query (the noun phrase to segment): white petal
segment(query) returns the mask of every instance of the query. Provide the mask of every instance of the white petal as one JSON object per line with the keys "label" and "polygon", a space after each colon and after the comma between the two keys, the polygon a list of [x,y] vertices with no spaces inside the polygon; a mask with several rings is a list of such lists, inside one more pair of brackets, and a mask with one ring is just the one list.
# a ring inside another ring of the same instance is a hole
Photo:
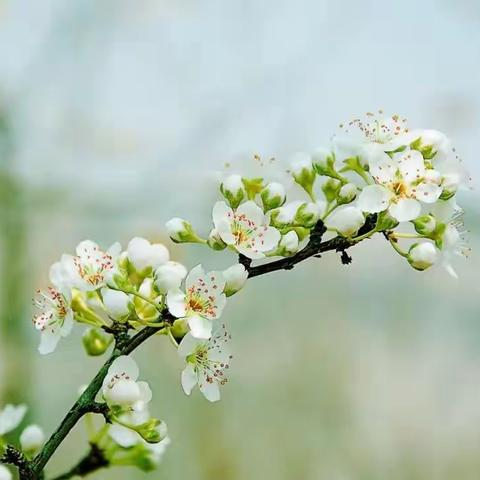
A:
{"label": "white petal", "polygon": [[417,199],[425,203],[435,203],[439,198],[442,192],[442,188],[434,183],[422,183],[415,187],[415,195]]}
{"label": "white petal", "polygon": [[53,352],[56,348],[61,336],[59,329],[47,329],[41,333],[41,337],[39,346],[38,350],[40,354],[45,355]]}
{"label": "white petal", "polygon": [[398,163],[399,169],[404,179],[408,182],[412,182],[419,179],[424,176],[425,170],[425,166],[424,159],[422,155],[419,151],[413,150],[409,150],[398,154],[395,157]]}
{"label": "white petal", "polygon": [[205,273],[203,268],[200,264],[191,269],[186,278],[185,285],[187,290],[198,282],[199,279],[203,279],[204,276],[205,278]]}
{"label": "white petal", "polygon": [[265,216],[263,211],[255,202],[251,201],[247,201],[239,206],[235,213],[237,217],[244,215],[248,219],[255,224],[255,226],[263,225],[264,223]]}
{"label": "white petal", "polygon": [[391,192],[383,186],[379,185],[370,185],[363,188],[358,200],[358,206],[362,211],[370,213],[378,213],[383,211],[388,208],[391,196]]}
{"label": "white petal", "polygon": [[162,265],[169,261],[170,256],[169,251],[165,245],[161,244],[152,244],[150,251],[150,257],[151,264],[154,269],[161,265]]}
{"label": "white petal", "polygon": [[389,209],[389,213],[400,222],[410,221],[416,218],[420,215],[421,211],[421,205],[417,200],[413,199],[405,199],[401,198],[398,202],[391,205]]}
{"label": "white petal", "polygon": [[379,183],[387,183],[392,181],[395,179],[398,168],[398,164],[387,155],[385,154],[386,158],[378,162],[370,162],[370,173],[375,180]]}
{"label": "white petal", "polygon": [[193,315],[187,318],[188,324],[190,328],[192,336],[199,339],[209,339],[212,334],[212,327],[213,329],[212,321],[208,319],[198,315]]}
{"label": "white petal", "polygon": [[141,382],[137,382],[137,384],[140,389],[140,400],[144,405],[150,402],[152,398],[152,392],[148,383],[144,381],[139,381]]}
{"label": "white petal", "polygon": [[114,360],[108,371],[107,377],[124,374],[129,377],[129,379],[134,381],[137,380],[139,374],[139,370],[137,365],[133,358],[127,355],[123,355]]}
{"label": "white petal", "polygon": [[237,247],[237,251],[242,254],[248,258],[252,259],[260,259],[265,257],[264,253],[256,249],[253,249],[244,245],[240,245]]}
{"label": "white petal", "polygon": [[187,395],[190,395],[192,390],[197,383],[197,375],[195,371],[194,367],[190,362],[182,372],[181,377],[181,381],[182,387],[184,391]]}
{"label": "white petal", "polygon": [[231,224],[233,220],[233,211],[224,201],[220,201],[215,203],[212,214],[214,224],[216,228],[220,231],[219,224],[223,224],[226,222],[229,224]]}
{"label": "white petal", "polygon": [[60,329],[60,334],[63,338],[64,337],[68,336],[71,332],[74,324],[73,313],[70,309],[64,319],[63,324]]}
{"label": "white petal", "polygon": [[253,250],[257,250],[261,252],[264,252],[272,250],[276,248],[281,238],[281,234],[276,228],[272,227],[260,227],[255,236],[252,237]]}
{"label": "white petal", "polygon": [[110,425],[109,433],[110,437],[118,444],[123,447],[126,448],[132,447],[141,441],[140,435],[134,431],[121,425],[115,424]]}
{"label": "white petal", "polygon": [[178,318],[184,317],[186,313],[185,298],[185,293],[178,289],[176,290],[170,290],[167,295],[166,303],[171,314]]}
{"label": "white petal", "polygon": [[208,382],[204,376],[199,383],[199,387],[205,398],[211,402],[215,402],[220,400],[220,390],[217,381]]}

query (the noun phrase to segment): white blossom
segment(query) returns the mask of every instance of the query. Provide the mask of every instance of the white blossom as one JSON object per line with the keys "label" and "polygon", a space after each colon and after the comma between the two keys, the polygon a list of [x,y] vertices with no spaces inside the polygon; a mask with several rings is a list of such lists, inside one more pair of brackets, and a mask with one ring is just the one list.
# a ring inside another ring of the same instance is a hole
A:
{"label": "white blossom", "polygon": [[42,312],[33,316],[33,323],[36,329],[41,332],[39,351],[43,356],[54,351],[61,337],[66,337],[71,331],[73,327],[73,312],[71,308],[71,294],[69,290],[66,290],[62,293],[53,287],[49,287],[46,292],[37,291],[37,295],[34,300],[34,305]]}
{"label": "white blossom", "polygon": [[167,295],[167,305],[171,314],[178,318],[186,318],[192,334],[197,338],[206,339],[210,338],[212,331],[212,320],[218,319],[221,315],[226,302],[226,297],[223,292],[225,288],[225,279],[221,272],[211,272],[205,273],[201,265],[198,265],[189,272],[185,282],[185,293],[180,289],[170,290]]}
{"label": "white blossom", "polygon": [[27,409],[26,405],[22,404],[15,406],[11,404],[7,404],[0,412],[0,437],[14,430],[22,421],[26,413]]}
{"label": "white blossom", "polygon": [[20,436],[20,443],[23,450],[27,452],[34,452],[40,449],[45,441],[45,435],[42,429],[37,425],[34,424],[29,426],[24,429]]}
{"label": "white blossom", "polygon": [[347,122],[340,124],[340,132],[333,137],[333,143],[336,156],[341,160],[353,157],[359,157],[362,164],[368,164],[372,161],[376,161],[387,158],[386,152],[393,151],[403,145],[407,145],[408,140],[403,135],[409,131],[406,125],[406,119],[401,118],[397,115],[393,115],[389,117],[384,115],[382,110],[378,114],[369,112],[362,118],[355,118]]}
{"label": "white blossom", "polygon": [[148,240],[140,237],[134,237],[129,243],[127,249],[127,254],[130,261],[137,271],[141,272],[150,267],[154,269],[165,263],[169,260],[169,251],[164,245],[159,243],[155,244],[151,244]]}
{"label": "white blossom", "polygon": [[181,381],[184,392],[189,396],[195,385],[198,385],[200,390],[208,401],[214,402],[220,400],[220,391],[219,386],[223,385],[227,382],[226,371],[229,367],[231,356],[226,348],[226,344],[230,341],[230,337],[223,326],[209,340],[205,341],[194,338],[191,334],[187,334],[182,340],[179,346],[178,351],[180,357],[186,360],[186,366],[181,375]]}
{"label": "white blossom", "polygon": [[76,247],[76,256],[67,255],[63,255],[59,264],[54,265],[56,271],[61,272],[60,275],[64,280],[72,286],[80,290],[87,291],[92,291],[102,287],[113,280],[113,276],[117,271],[117,260],[120,255],[121,247],[119,243],[115,243],[105,253],[95,242],[88,240],[84,240]]}
{"label": "white blossom", "polygon": [[150,401],[152,397],[152,393],[147,382],[137,382],[139,371],[136,363],[130,356],[119,356],[111,365],[103,382],[102,389],[103,396],[108,405],[113,406],[130,407],[138,411],[143,409]]}
{"label": "white blossom", "polygon": [[220,201],[215,204],[213,211],[213,220],[216,228],[220,236],[225,243],[232,246],[240,253],[252,259],[264,258],[266,252],[274,249],[277,245],[280,239],[280,234],[276,228],[269,226],[264,213],[261,208],[252,201],[248,201],[242,204],[234,211],[224,202]]}
{"label": "white blossom", "polygon": [[442,189],[438,182],[439,178],[434,171],[427,169],[422,154],[414,150],[409,150],[396,154],[387,160],[370,164],[370,172],[377,185],[371,185],[364,187],[359,197],[358,203],[363,212],[377,213],[388,209],[390,215],[400,222],[413,220],[421,214],[421,202],[431,204],[437,201],[442,193]]}

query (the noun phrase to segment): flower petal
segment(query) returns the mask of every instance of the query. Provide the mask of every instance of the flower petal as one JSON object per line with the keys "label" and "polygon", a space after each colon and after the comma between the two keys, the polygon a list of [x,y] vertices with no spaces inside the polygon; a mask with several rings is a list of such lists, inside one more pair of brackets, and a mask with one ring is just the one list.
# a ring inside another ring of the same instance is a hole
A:
{"label": "flower petal", "polygon": [[199,387],[205,398],[211,402],[215,402],[220,400],[220,391],[219,386],[217,382],[213,380],[209,381],[207,379],[204,375],[199,383]]}
{"label": "flower petal", "polygon": [[199,279],[205,277],[205,273],[203,268],[201,264],[200,264],[195,266],[195,267],[191,269],[186,278],[185,283],[186,289],[189,289],[197,283]]}
{"label": "flower petal", "polygon": [[417,199],[425,203],[430,203],[428,204],[434,203],[438,200],[442,192],[442,188],[434,183],[420,183],[415,189],[415,195]]}
{"label": "flower petal", "polygon": [[137,365],[135,361],[131,357],[126,355],[122,355],[115,360],[110,367],[106,379],[110,380],[112,376],[124,374],[129,377],[129,380],[136,381],[139,375],[139,370]]}
{"label": "flower petal", "polygon": [[383,186],[379,185],[370,185],[363,188],[358,200],[358,206],[362,211],[370,213],[378,213],[383,211],[388,208],[391,196],[391,192]]}
{"label": "flower petal", "polygon": [[257,250],[263,252],[272,250],[276,248],[281,238],[281,234],[277,229],[273,227],[269,227],[265,226],[258,229],[256,233],[253,237],[251,241],[253,250]]}
{"label": "flower petal", "polygon": [[263,225],[265,216],[263,210],[253,201],[247,201],[239,206],[235,213],[237,217],[245,216],[249,220],[254,223],[255,226]]}
{"label": "flower petal", "polygon": [[41,334],[40,344],[39,345],[38,350],[40,354],[45,355],[53,352],[56,348],[61,336],[58,328],[53,329],[49,328],[49,329],[43,331]]}
{"label": "flower petal", "polygon": [[233,210],[223,201],[217,201],[214,206],[212,213],[213,221],[216,228],[219,229],[218,225],[225,222],[229,224],[233,223]]}
{"label": "flower petal", "polygon": [[192,390],[195,386],[197,384],[198,378],[193,365],[189,363],[182,372],[181,377],[181,381],[182,387],[186,395],[190,395]]}
{"label": "flower petal", "polygon": [[187,321],[191,331],[192,336],[199,339],[209,339],[212,334],[212,328],[213,328],[211,320],[210,320],[199,315],[193,315],[189,317]]}
{"label": "flower petal", "polygon": [[185,297],[185,293],[179,289],[174,289],[176,290],[171,290],[167,293],[167,297],[166,302],[169,310],[171,314],[178,318],[181,318],[185,316],[186,312]]}
{"label": "flower petal", "polygon": [[394,158],[396,159],[398,163],[399,169],[404,179],[408,182],[412,182],[419,179],[424,176],[425,170],[425,164],[424,159],[422,155],[419,151],[413,150],[409,150],[401,153],[396,154]]}
{"label": "flower petal", "polygon": [[389,213],[400,222],[410,221],[416,218],[420,215],[421,211],[421,205],[417,200],[413,199],[405,198],[401,198],[398,202],[391,205],[389,209]]}
{"label": "flower petal", "polygon": [[116,443],[125,448],[129,448],[141,442],[141,438],[139,434],[133,430],[117,424],[112,424],[109,429],[109,435]]}

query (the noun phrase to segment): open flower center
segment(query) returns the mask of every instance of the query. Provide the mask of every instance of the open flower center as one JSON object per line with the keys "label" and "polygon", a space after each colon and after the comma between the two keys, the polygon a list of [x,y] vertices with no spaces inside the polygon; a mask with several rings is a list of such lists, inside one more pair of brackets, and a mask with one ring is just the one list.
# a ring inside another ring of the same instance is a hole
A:
{"label": "open flower center", "polygon": [[64,320],[68,313],[69,309],[68,303],[63,295],[55,289],[50,286],[46,292],[37,291],[37,296],[33,301],[34,306],[44,311],[42,313],[33,317],[33,321],[35,328],[42,331],[55,324],[58,323],[62,325]]}
{"label": "open flower center", "polygon": [[74,263],[81,278],[89,284],[93,286],[96,286],[103,282],[106,273],[112,270],[114,266],[112,256],[105,252],[101,251],[98,247],[94,247],[92,250],[85,248],[81,255],[73,258]]}

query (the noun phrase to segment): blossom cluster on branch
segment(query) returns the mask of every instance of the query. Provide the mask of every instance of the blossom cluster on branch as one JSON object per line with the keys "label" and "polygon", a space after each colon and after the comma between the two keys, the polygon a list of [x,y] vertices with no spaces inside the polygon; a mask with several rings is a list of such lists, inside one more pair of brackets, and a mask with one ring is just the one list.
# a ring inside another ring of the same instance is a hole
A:
{"label": "blossom cluster on branch", "polygon": [[[99,356],[111,349],[111,356],[99,374],[100,383],[85,387],[73,411],[79,418],[101,413],[106,421],[99,430],[89,423],[89,440],[93,451],[72,472],[77,475],[87,474],[98,468],[117,465],[134,465],[148,472],[156,467],[170,441],[165,422],[151,415],[149,405],[153,394],[147,382],[139,380],[139,369],[129,353],[153,333],[167,337],[185,363],[180,378],[184,392],[189,395],[196,386],[209,401],[219,401],[221,387],[225,384],[232,357],[228,347],[230,336],[221,317],[229,297],[240,291],[249,277],[261,274],[252,265],[252,261],[274,259],[262,273],[292,267],[295,263],[328,250],[344,250],[381,232],[397,253],[415,269],[422,271],[438,264],[455,276],[452,261],[455,254],[466,254],[460,208],[456,202],[456,193],[462,187],[468,187],[470,179],[448,138],[442,133],[431,130],[409,130],[404,119],[397,116],[385,117],[381,111],[341,125],[329,147],[295,155],[289,169],[283,170],[273,161],[264,162],[256,156],[257,172],[228,174],[220,181],[219,192],[222,198],[212,208],[212,227],[204,234],[196,230],[189,221],[176,217],[167,222],[166,229],[175,243],[199,243],[215,251],[228,250],[236,254],[235,264],[223,271],[205,271],[201,264],[190,269],[171,259],[167,246],[138,237],[132,239],[124,251],[118,243],[105,250],[90,239],[79,243],[74,254],[66,254],[50,268],[51,286],[45,291],[38,291],[34,303],[39,311],[32,320],[40,335],[39,353],[48,354],[54,351],[60,339],[70,334],[75,325],[84,325],[83,346],[88,355]],[[71,419],[69,415],[40,452],[44,439],[38,426],[29,427],[21,437],[23,463],[4,455],[4,459],[24,469],[24,478],[36,479],[62,439],[68,434]],[[0,416],[0,438],[22,421],[24,407],[7,406]],[[4,466],[0,466],[0,480],[11,478]]]}

